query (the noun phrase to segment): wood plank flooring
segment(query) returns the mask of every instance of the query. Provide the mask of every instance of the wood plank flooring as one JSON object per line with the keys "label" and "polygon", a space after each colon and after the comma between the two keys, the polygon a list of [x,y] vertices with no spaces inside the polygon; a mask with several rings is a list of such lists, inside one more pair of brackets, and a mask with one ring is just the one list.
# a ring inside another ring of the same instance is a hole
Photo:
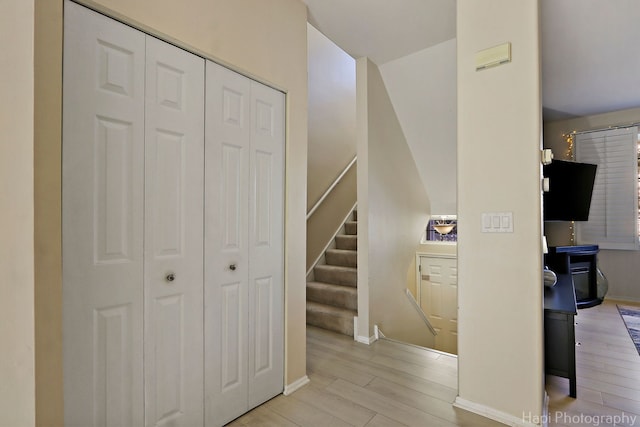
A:
{"label": "wood plank flooring", "polygon": [[[568,380],[552,376],[547,376],[547,392],[550,398],[549,411],[549,425],[558,426],[594,425],[594,421],[600,421],[600,425],[612,425],[613,418],[608,417],[627,415],[615,425],[626,426],[640,426],[640,357],[632,341],[616,308],[616,302],[605,300],[604,304],[591,308],[578,310],[576,318],[576,339],[579,344],[576,347],[577,385],[577,399],[570,398]],[[640,305],[635,303],[618,302],[623,305]]]}
{"label": "wood plank flooring", "polygon": [[280,395],[234,421],[230,426],[368,426],[430,426],[503,426],[499,423],[451,406],[457,394],[457,357],[381,339],[369,346],[355,342],[349,337],[314,327],[307,327],[307,370],[311,383],[289,396]]}
{"label": "wood plank flooring", "polygon": [[[366,426],[370,427],[417,426],[503,426],[501,424],[453,407],[452,403],[457,395],[457,359],[451,356],[381,339],[370,346],[354,342],[351,338],[313,327],[307,327],[307,369],[311,383],[289,396],[280,395],[234,421],[229,426]],[[598,420],[601,426],[612,425],[613,415],[623,421],[615,425],[640,427],[640,358],[617,311],[615,302],[606,301],[602,305],[579,311],[576,320],[576,338],[580,345],[576,347],[577,371],[577,399],[570,398],[568,380],[547,375],[547,391],[550,397],[549,414],[549,425],[561,427],[593,426]]]}

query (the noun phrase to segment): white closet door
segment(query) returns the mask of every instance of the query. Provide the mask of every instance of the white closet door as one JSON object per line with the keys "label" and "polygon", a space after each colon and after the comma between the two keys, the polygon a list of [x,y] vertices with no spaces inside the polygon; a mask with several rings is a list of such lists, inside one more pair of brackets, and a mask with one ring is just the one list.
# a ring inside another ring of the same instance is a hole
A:
{"label": "white closet door", "polygon": [[249,231],[249,373],[249,407],[253,408],[283,391],[284,344],[283,333],[283,267],[284,169],[284,94],[257,82],[251,82],[251,121]]}
{"label": "white closet door", "polygon": [[144,123],[144,79],[145,35],[70,2],[65,2],[64,49],[62,234],[63,238],[63,350],[65,423],[69,426],[143,426],[143,288],[143,199]]}
{"label": "white closet door", "polygon": [[145,304],[145,425],[150,426],[195,426],[203,424],[203,251],[204,133],[204,60],[194,55],[147,35],[146,60],[145,205],[145,278],[144,282]]}
{"label": "white closet door", "polygon": [[208,426],[222,425],[248,410],[247,394],[248,320],[248,288],[249,262],[247,242],[249,157],[251,133],[250,96],[251,80],[207,60],[206,65],[206,96],[205,225],[205,368],[205,419]]}

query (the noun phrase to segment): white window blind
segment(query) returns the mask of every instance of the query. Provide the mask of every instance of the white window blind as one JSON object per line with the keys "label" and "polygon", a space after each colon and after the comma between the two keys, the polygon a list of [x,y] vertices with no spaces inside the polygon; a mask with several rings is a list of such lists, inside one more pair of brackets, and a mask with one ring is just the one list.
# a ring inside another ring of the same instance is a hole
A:
{"label": "white window blind", "polygon": [[577,222],[577,239],[579,244],[597,244],[603,249],[638,249],[638,168],[637,151],[638,131],[636,127],[617,129],[580,134],[576,135],[574,142],[575,159],[579,162],[597,164],[597,170],[588,222]]}

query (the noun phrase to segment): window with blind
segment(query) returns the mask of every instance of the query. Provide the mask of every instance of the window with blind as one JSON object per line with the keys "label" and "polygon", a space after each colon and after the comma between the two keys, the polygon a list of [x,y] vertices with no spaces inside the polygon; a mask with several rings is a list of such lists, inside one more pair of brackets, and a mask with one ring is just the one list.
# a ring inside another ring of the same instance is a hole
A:
{"label": "window with blind", "polygon": [[638,250],[638,129],[634,127],[627,128],[585,133],[576,135],[574,141],[574,155],[576,161],[598,165],[594,186],[589,217],[589,221],[576,223],[578,244],[597,244],[603,249],[619,249]]}

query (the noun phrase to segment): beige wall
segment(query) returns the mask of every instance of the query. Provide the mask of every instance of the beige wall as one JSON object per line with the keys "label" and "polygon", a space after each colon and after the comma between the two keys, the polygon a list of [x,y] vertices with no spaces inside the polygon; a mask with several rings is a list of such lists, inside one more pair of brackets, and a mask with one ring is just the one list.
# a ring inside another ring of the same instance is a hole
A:
{"label": "beige wall", "polygon": [[323,250],[328,244],[331,238],[338,229],[342,226],[344,219],[348,216],[357,200],[357,165],[354,164],[335,187],[330,194],[307,221],[307,247],[306,258],[307,262],[306,266],[308,271],[316,260],[323,254]]}
{"label": "beige wall", "polygon": [[34,105],[34,1],[8,0],[0,3],[0,38],[3,42],[0,67],[3,71],[0,81],[0,92],[3,98],[0,108],[0,185],[0,275],[0,310],[2,314],[0,324],[0,341],[2,345],[0,352],[0,426],[31,426],[35,425],[34,296],[34,236],[33,163],[34,141],[33,123]]}
{"label": "beige wall", "polygon": [[[256,0],[187,0],[180,2],[168,0],[82,0],[81,2],[207,57],[218,61],[287,93],[286,202],[285,247],[286,326],[285,337],[285,384],[290,384],[306,375],[305,334],[305,268],[307,121],[307,76],[306,7],[298,0],[274,0],[267,2]],[[35,161],[38,168],[36,175],[36,280],[38,387],[38,425],[61,425],[61,343],[60,206],[60,154],[61,56],[62,0],[38,0],[36,64],[36,98],[44,103],[36,109],[35,124],[36,146]],[[34,14],[23,1],[11,0],[30,14],[18,28],[10,18],[2,29],[10,32],[4,38],[28,43],[28,36],[33,34]],[[29,189],[19,189],[20,199],[29,196],[33,174],[23,180],[21,176],[29,173],[30,168],[16,161],[23,152],[1,158],[12,159],[11,165],[19,170],[3,169],[3,173],[11,172],[12,178],[1,182],[24,183]],[[15,233],[28,217],[20,216],[21,220],[3,221]],[[16,79],[2,79],[14,90],[29,93]],[[33,125],[19,127],[25,135],[12,140],[25,140]],[[26,80],[32,68],[26,69],[26,65],[16,75]],[[20,150],[28,150],[28,144],[23,144]],[[21,95],[20,100],[34,98]],[[25,35],[24,41],[15,35]],[[15,102],[11,111],[16,114]],[[25,106],[24,114],[30,113]]]}
{"label": "beige wall", "polygon": [[[355,60],[346,53],[311,25],[307,23],[308,33],[308,110],[307,211],[311,210],[356,155],[356,105]],[[307,270],[312,266],[357,201],[356,175],[356,166],[354,165],[308,220],[307,225]]]}
{"label": "beige wall", "polygon": [[[429,202],[414,161],[399,123],[377,66],[366,58],[357,59],[358,108],[365,109],[358,118],[358,196],[359,202],[358,271],[358,336],[370,337],[376,324],[389,338],[426,346],[433,345],[433,336],[405,294],[407,283],[407,270],[415,258],[415,250],[428,221]],[[360,311],[362,299],[369,303],[368,312]]]}
{"label": "beige wall", "polygon": [[456,143],[457,139],[456,94],[456,40],[452,39],[423,50],[381,65],[380,69],[392,102],[418,169],[421,178],[430,200],[432,214],[447,215],[456,214]]}
{"label": "beige wall", "polygon": [[35,327],[36,349],[36,425],[61,425],[63,416],[62,365],[61,230],[61,111],[62,51],[62,1],[36,0],[35,29],[35,155],[34,159],[35,199]]}
{"label": "beige wall", "polygon": [[[544,146],[552,149],[556,159],[566,159],[568,145],[562,135],[574,131],[581,131],[605,128],[609,126],[624,125],[640,122],[640,108],[630,109],[558,121],[544,123]],[[601,250],[598,255],[598,265],[609,281],[609,291],[606,298],[626,300],[640,301],[640,289],[637,285],[637,279],[640,275],[640,251],[616,250]],[[550,246],[571,244],[571,224],[564,222],[545,223],[545,232]]]}
{"label": "beige wall", "polygon": [[308,23],[308,85],[309,89],[308,102],[308,165],[307,188],[308,193],[307,206],[308,211],[317,202],[354,157],[356,153],[356,101],[355,60]]}
{"label": "beige wall", "polygon": [[[542,270],[541,231],[542,227],[540,179],[541,119],[538,0],[486,0],[459,0],[457,5],[458,78],[458,250],[459,328],[459,395],[455,403],[518,425],[522,423],[522,413],[540,416],[543,405],[544,381],[543,369]],[[512,63],[477,72],[475,68],[476,52],[505,42],[512,43]],[[514,233],[481,233],[481,216],[482,212],[506,212],[513,212]]]}

